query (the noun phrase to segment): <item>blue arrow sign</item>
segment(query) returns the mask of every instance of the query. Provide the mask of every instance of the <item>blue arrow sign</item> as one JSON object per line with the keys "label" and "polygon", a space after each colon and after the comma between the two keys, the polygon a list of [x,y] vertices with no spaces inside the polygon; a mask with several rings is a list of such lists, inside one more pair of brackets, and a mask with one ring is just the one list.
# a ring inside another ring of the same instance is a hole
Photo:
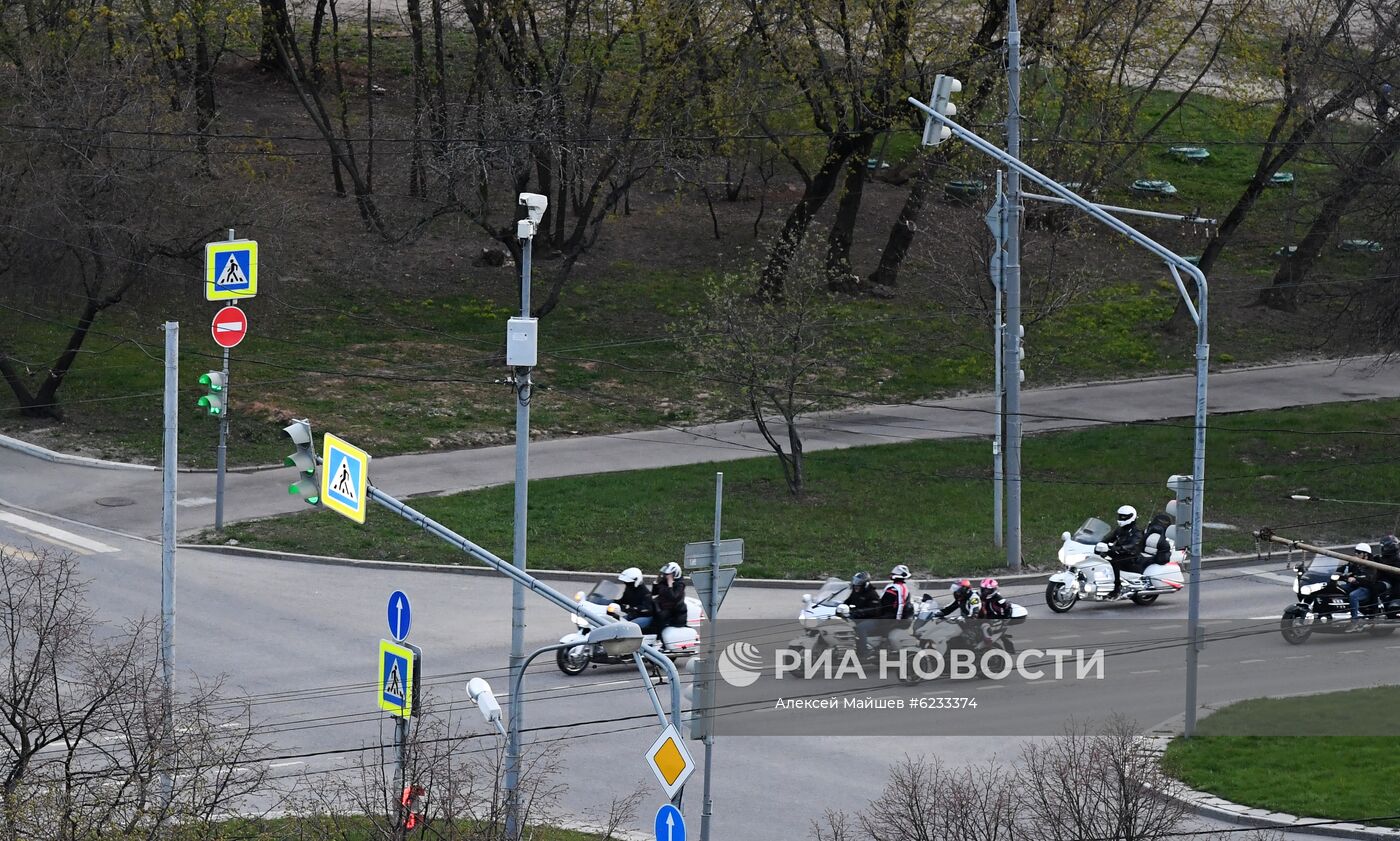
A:
{"label": "blue arrow sign", "polygon": [[657,813],[655,823],[655,834],[657,841],[686,841],[686,830],[683,815],[674,805],[668,803],[662,806]]}
{"label": "blue arrow sign", "polygon": [[388,626],[392,637],[399,642],[405,640],[408,635],[411,623],[411,608],[407,596],[401,591],[396,590],[388,599],[387,614]]}

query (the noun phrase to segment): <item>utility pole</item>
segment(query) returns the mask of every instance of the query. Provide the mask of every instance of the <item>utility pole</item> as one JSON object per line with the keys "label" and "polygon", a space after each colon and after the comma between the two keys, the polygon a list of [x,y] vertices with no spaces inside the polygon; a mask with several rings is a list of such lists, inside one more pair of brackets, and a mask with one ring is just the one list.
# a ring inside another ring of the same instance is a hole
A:
{"label": "utility pole", "polygon": [[[171,752],[174,733],[173,711],[174,638],[175,626],[175,534],[177,466],[179,323],[171,321],[165,323],[165,356],[163,464],[162,557],[160,644],[163,681],[163,738],[165,751]],[[173,797],[173,780],[167,766],[161,777],[163,801],[167,808]]]}
{"label": "utility pole", "polygon": [[[547,197],[523,192],[519,197],[519,204],[527,208],[527,218],[517,221],[517,236],[521,243],[521,316],[510,320],[507,331],[507,363],[512,366],[516,411],[516,436],[514,534],[512,564],[523,574],[527,568],[528,458],[531,385],[531,369],[537,362],[536,322],[530,315],[530,294],[533,239],[547,206]],[[512,727],[507,740],[505,779],[506,795],[506,841],[518,841],[521,835],[519,792],[521,753],[519,730]],[[512,623],[509,667],[513,685],[518,685],[524,666],[525,597],[521,579],[516,578],[512,588]],[[513,692],[510,701],[512,722],[521,713],[521,699]]]}
{"label": "utility pole", "polygon": [[716,472],[715,505],[709,603],[710,636],[708,666],[709,672],[704,701],[705,708],[704,715],[711,719],[706,729],[704,741],[705,753],[700,841],[710,841],[711,818],[713,813],[711,793],[714,742],[713,721],[716,688],[719,640],[717,621],[720,579],[720,553],[722,517],[723,472]]}
{"label": "utility pole", "polygon": [[997,171],[996,202],[987,220],[996,238],[990,271],[995,294],[994,339],[994,360],[995,423],[993,447],[994,475],[994,546],[1001,549],[1004,545],[1005,531],[1003,519],[1005,507],[1003,496],[1005,486],[1004,449],[1005,414],[1004,409],[1005,397],[1003,363],[1003,350],[1006,328],[1003,316],[1003,306],[1005,290],[1006,199],[1003,189],[1003,172]]}
{"label": "utility pole", "polygon": [[[1007,567],[1011,570],[1020,570],[1022,557],[1021,511],[1021,455],[1022,433],[1020,402],[1021,368],[1020,364],[1021,322],[1020,234],[1021,226],[1021,173],[1011,166],[1007,174],[1006,219],[1006,251],[1004,269],[1006,304],[1006,321],[1003,331],[1002,359],[1005,366],[1005,434],[1004,443],[1006,466]],[[1020,34],[1016,0],[1008,0],[1007,66],[1008,108],[1006,125],[1007,153],[1013,158],[1020,159]]]}
{"label": "utility pole", "polygon": [[[215,529],[218,533],[223,531],[224,497],[226,469],[226,455],[228,431],[228,405],[230,348],[224,347],[222,358],[223,391],[224,399],[219,421],[219,442],[217,447]],[[228,240],[233,242],[236,238],[234,228],[228,228]]]}

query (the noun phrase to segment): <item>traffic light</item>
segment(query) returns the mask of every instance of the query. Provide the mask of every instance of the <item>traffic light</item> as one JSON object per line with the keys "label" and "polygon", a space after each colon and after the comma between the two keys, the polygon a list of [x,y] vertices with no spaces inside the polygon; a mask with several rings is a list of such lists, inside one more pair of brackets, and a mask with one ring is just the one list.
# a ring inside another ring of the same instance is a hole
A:
{"label": "traffic light", "polygon": [[400,798],[401,816],[402,825],[405,830],[411,830],[422,827],[424,821],[422,801],[426,794],[425,787],[414,785],[404,787]]}
{"label": "traffic light", "polygon": [[286,457],[283,464],[297,469],[298,479],[289,485],[289,494],[300,495],[307,504],[316,505],[320,503],[319,494],[320,490],[313,434],[308,420],[295,420],[283,429],[296,446],[296,452]]}
{"label": "traffic light", "polygon": [[[960,92],[963,86],[957,78],[940,74],[935,77],[930,104],[931,109],[949,118],[953,117],[957,112],[956,106],[951,101],[952,94]],[[935,146],[952,137],[952,130],[930,117],[926,117],[922,140],[923,146]]]}
{"label": "traffic light", "polygon": [[700,657],[691,657],[684,668],[690,679],[683,688],[682,699],[683,706],[690,709],[685,718],[688,739],[704,740],[709,733],[710,726],[708,685],[709,681],[708,659]]}
{"label": "traffic light", "polygon": [[210,416],[222,416],[225,412],[225,382],[224,375],[217,371],[211,371],[199,376],[199,383],[206,388],[207,393],[198,398],[197,405],[201,408],[205,409]]}
{"label": "traffic light", "polygon": [[1167,503],[1166,512],[1175,523],[1167,529],[1167,536],[1178,549],[1188,549],[1192,530],[1191,520],[1193,505],[1194,479],[1189,475],[1174,475],[1169,478],[1167,486],[1175,495],[1175,499]]}
{"label": "traffic light", "polygon": [[1024,341],[1024,325],[1017,325],[1017,331],[1016,358],[1018,382],[1024,382],[1025,378],[1025,373],[1023,367],[1023,363],[1025,358]]}

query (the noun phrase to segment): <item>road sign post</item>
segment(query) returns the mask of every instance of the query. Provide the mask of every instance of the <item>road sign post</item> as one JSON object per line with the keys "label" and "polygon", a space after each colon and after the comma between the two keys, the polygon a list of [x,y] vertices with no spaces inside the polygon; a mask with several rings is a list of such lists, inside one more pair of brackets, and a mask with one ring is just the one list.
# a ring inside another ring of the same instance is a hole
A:
{"label": "road sign post", "polygon": [[381,640],[379,650],[378,704],[381,709],[390,713],[395,719],[396,765],[396,790],[406,791],[410,786],[407,776],[407,754],[410,718],[419,715],[419,681],[421,673],[422,653],[418,647],[405,642],[411,625],[411,607],[407,596],[401,591],[395,590],[388,600],[386,615],[389,631],[396,641]]}

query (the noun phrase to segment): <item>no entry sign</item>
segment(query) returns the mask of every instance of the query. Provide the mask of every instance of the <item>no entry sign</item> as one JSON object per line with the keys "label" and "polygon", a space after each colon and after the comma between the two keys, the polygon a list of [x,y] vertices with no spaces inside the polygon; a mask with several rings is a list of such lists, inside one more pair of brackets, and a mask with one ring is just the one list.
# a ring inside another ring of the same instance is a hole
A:
{"label": "no entry sign", "polygon": [[223,348],[234,348],[246,337],[248,326],[246,314],[239,308],[235,306],[225,306],[217,312],[213,319],[211,330],[215,342]]}

